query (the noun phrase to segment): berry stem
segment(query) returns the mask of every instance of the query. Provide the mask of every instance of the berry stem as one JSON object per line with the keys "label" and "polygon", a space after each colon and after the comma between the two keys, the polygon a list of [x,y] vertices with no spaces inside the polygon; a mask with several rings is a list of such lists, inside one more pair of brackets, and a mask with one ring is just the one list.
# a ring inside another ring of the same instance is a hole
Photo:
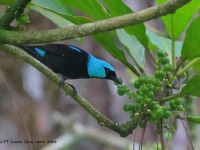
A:
{"label": "berry stem", "polygon": [[195,64],[200,60],[200,56],[199,58],[196,58],[189,63],[181,70],[177,72],[177,76],[180,76],[184,73],[191,67]]}
{"label": "berry stem", "polygon": [[148,50],[146,51],[150,54],[149,55],[154,63],[156,66],[157,64],[157,62],[155,57],[153,53],[151,52],[153,51]]}
{"label": "berry stem", "polygon": [[161,100],[157,100],[161,102],[166,102],[172,100],[176,98],[185,96],[187,94],[183,93],[176,93],[178,94],[174,94],[170,96],[166,97]]}
{"label": "berry stem", "polygon": [[175,43],[174,30],[174,19],[172,14],[171,17],[171,34],[172,48],[172,66],[174,70],[176,66],[175,57],[176,59],[175,54]]}
{"label": "berry stem", "polygon": [[176,76],[178,71],[179,71],[180,67],[182,66],[185,61],[185,59],[181,59],[181,60],[174,71],[173,76]]}

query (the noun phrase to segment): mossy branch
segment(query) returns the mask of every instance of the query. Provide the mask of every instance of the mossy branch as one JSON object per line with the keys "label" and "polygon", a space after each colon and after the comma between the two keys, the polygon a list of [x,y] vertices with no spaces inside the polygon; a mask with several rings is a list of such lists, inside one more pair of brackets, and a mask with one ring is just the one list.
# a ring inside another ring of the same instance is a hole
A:
{"label": "mossy branch", "polygon": [[[73,91],[71,87],[69,85],[65,84],[66,85],[61,85],[60,88],[66,92],[66,94],[73,98],[76,102],[80,105],[90,114],[97,120],[100,125],[107,127],[124,137],[132,133],[132,132],[137,126],[138,121],[140,116],[136,116],[134,120],[129,121],[124,124],[120,125],[116,122],[109,119],[101,113],[95,108],[86,100],[80,95],[78,93],[77,96],[73,96]],[[28,55],[26,52],[19,48],[11,45],[4,44],[0,44],[0,50],[1,50],[12,55],[21,59],[35,67],[37,69],[44,74],[51,80],[56,84],[59,86],[60,84],[60,77],[40,62],[32,57],[33,56]]]}
{"label": "mossy branch", "polygon": [[179,8],[191,1],[192,0],[171,0],[156,6],[151,7],[147,9],[143,10],[133,13],[108,19],[103,20],[94,22],[92,23],[88,23],[81,25],[75,25],[67,27],[63,29],[56,29],[43,31],[23,32],[12,31],[0,30],[0,43],[7,44],[30,44],[47,43],[59,41],[81,37],[89,35],[94,34],[100,33],[130,26],[145,22],[146,21],[154,19],[168,14],[173,13]]}
{"label": "mossy branch", "polygon": [[7,8],[3,16],[1,17],[0,22],[0,28],[7,29],[9,28],[12,21],[16,18],[20,16],[24,11],[24,9],[26,6],[31,0],[19,0],[15,3],[12,3],[14,4],[8,7]]}

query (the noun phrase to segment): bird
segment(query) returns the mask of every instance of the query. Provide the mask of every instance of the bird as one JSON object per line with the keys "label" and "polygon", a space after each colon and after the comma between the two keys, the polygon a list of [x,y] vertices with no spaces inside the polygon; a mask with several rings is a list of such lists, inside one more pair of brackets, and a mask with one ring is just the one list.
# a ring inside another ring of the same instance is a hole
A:
{"label": "bird", "polygon": [[29,54],[42,63],[54,72],[60,75],[61,75],[62,80],[71,79],[88,79],[92,78],[107,79],[114,81],[119,84],[121,84],[121,83],[117,77],[115,70],[112,65],[105,61],[97,58],[90,53],[83,50],[82,49],[72,45],[58,44],[47,44],[43,45],[20,45],[19,47],[26,51]]}

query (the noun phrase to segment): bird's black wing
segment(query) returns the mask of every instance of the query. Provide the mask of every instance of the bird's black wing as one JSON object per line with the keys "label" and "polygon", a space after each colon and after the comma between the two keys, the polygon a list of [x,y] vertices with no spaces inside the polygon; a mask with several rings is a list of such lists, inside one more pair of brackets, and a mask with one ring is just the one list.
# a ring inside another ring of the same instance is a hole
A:
{"label": "bird's black wing", "polygon": [[25,45],[21,46],[25,51],[40,61],[45,65],[51,69],[55,72],[63,75],[69,78],[86,78],[88,77],[87,70],[87,64],[88,53],[84,51],[83,50],[73,46],[60,44],[47,44],[47,45],[27,46]]}
{"label": "bird's black wing", "polygon": [[46,45],[40,45],[32,46],[22,45],[21,48],[26,49],[24,50],[31,54],[32,55],[39,55],[35,49],[36,48],[37,48],[48,53],[51,53],[58,56],[67,58],[71,59],[75,57],[75,58],[80,57],[82,57],[82,55],[87,55],[87,52],[86,52],[81,49],[74,46],[61,44],[48,44]]}

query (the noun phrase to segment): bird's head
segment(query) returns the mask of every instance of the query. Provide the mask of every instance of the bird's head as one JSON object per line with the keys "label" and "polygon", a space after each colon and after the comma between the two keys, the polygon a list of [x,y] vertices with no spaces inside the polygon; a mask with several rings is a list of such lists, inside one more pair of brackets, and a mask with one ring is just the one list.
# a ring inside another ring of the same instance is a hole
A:
{"label": "bird's head", "polygon": [[89,77],[93,78],[97,78],[108,79],[112,80],[120,84],[122,83],[117,79],[117,78],[115,70],[109,63],[102,60],[96,58],[90,54],[88,57],[88,62],[87,66],[88,72]]}

